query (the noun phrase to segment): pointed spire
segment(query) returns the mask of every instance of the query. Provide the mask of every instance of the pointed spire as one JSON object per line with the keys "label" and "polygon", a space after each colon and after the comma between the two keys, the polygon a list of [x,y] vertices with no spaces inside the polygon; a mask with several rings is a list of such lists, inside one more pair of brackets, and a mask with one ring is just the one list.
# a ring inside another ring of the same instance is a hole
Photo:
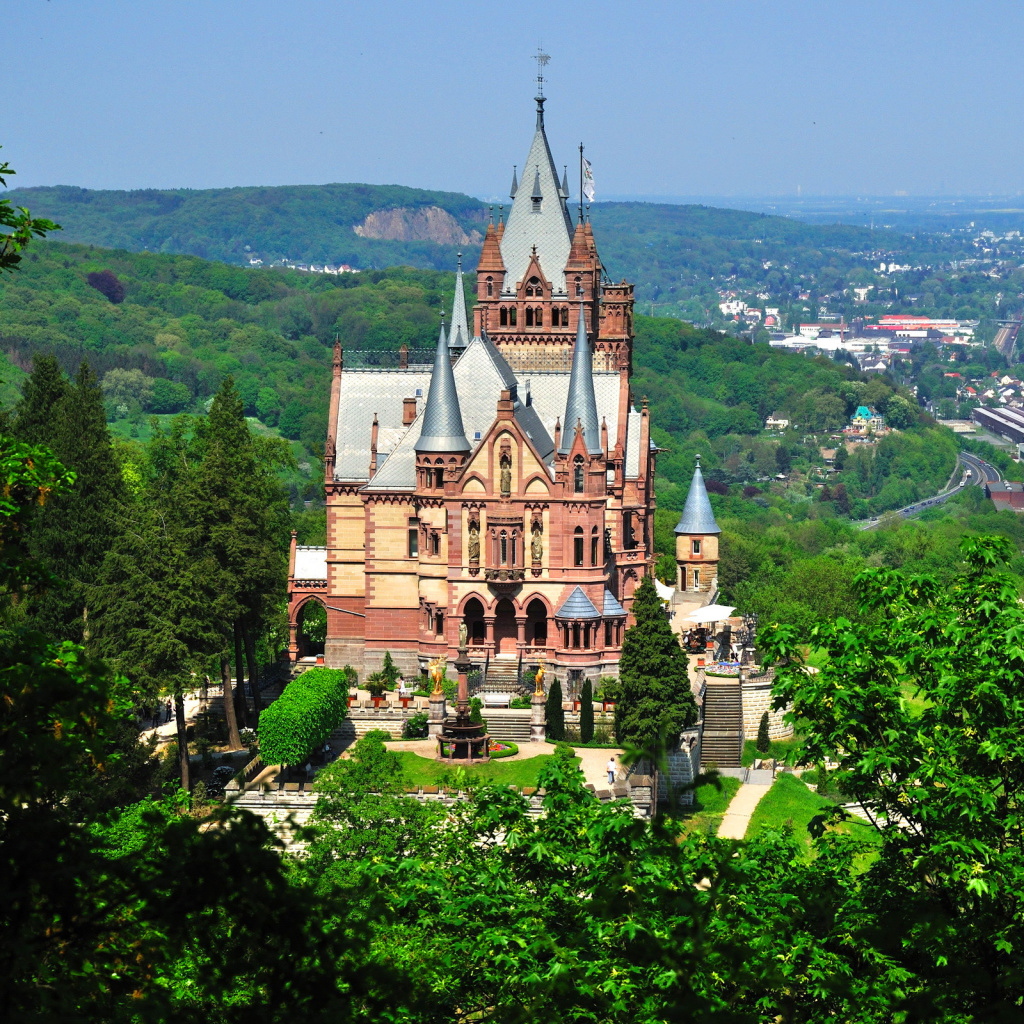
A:
{"label": "pointed spire", "polygon": [[462,258],[463,253],[459,252],[451,324],[448,340],[449,349],[456,355],[460,354],[468,344],[470,339],[463,281]]}
{"label": "pointed spire", "polygon": [[721,531],[715,519],[703,478],[700,466],[700,455],[697,455],[695,469],[683,512],[674,532],[678,534],[697,535],[719,534]]}
{"label": "pointed spire", "polygon": [[[586,329],[585,309],[581,301],[578,329],[566,403],[565,421],[567,425],[578,421],[582,427],[587,451],[591,454],[601,454],[600,430],[597,412],[593,375],[593,360]],[[571,450],[574,439],[571,430],[565,430],[558,453],[566,454]]]}
{"label": "pointed spire", "polygon": [[543,193],[541,189],[540,178],[540,171],[538,166],[535,172],[535,180],[533,190],[530,199],[538,201],[543,199]]}
{"label": "pointed spire", "polygon": [[514,164],[513,177],[510,192],[510,197],[514,200],[518,191],[517,168]]}
{"label": "pointed spire", "polygon": [[442,320],[429,389],[424,410],[420,436],[414,447],[416,452],[468,452],[471,447],[466,437],[449,352],[443,317]]}
{"label": "pointed spire", "polygon": [[563,176],[561,184],[561,193],[563,199],[568,199],[569,195],[569,189],[567,179],[567,165],[563,165]]}

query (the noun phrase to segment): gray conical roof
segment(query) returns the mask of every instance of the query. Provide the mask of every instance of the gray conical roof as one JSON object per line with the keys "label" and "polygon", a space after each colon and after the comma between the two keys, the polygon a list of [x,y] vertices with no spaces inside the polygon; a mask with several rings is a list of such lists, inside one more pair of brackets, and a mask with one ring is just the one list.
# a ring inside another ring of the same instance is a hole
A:
{"label": "gray conical roof", "polygon": [[442,321],[420,435],[414,447],[416,452],[469,452],[470,446],[465,434],[444,325]]}
{"label": "gray conical roof", "polygon": [[514,165],[513,177],[511,186],[510,191],[510,197],[514,200],[516,195],[518,191],[518,184],[516,170]]}
{"label": "gray conical roof", "polygon": [[584,306],[581,301],[579,323],[567,396],[564,424],[559,451],[563,454],[568,453],[573,445],[577,420],[582,424],[587,453],[598,454],[602,452],[593,376],[593,362],[591,349],[587,337]]}
{"label": "gray conical roof", "polygon": [[[512,291],[523,278],[532,258],[534,245],[544,275],[558,294],[565,294],[565,267],[571,248],[572,227],[545,132],[543,116],[543,99],[538,97],[537,126],[524,166],[524,175],[508,216],[500,246],[501,254],[506,270],[504,285],[506,292]],[[541,199],[539,212],[535,212],[533,196],[536,192]]]}
{"label": "gray conical roof", "polygon": [[721,532],[714,516],[700,467],[700,457],[697,456],[696,466],[687,498],[681,517],[675,528],[675,534],[717,534]]}
{"label": "gray conical roof", "polygon": [[459,354],[468,344],[471,338],[468,322],[463,281],[463,274],[461,258],[463,254],[459,253],[451,325],[448,337],[448,346],[455,354]]}

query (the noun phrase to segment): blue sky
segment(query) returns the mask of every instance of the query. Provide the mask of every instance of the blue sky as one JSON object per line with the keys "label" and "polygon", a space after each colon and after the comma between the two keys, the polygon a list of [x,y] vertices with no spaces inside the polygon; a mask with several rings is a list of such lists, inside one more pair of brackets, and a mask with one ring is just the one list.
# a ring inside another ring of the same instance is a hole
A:
{"label": "blue sky", "polygon": [[599,198],[617,195],[855,194],[1014,193],[1024,189],[1024,3],[875,0],[536,3],[364,2],[237,0],[8,0],[0,10],[6,55],[0,126],[2,154],[19,172],[9,185],[73,184],[96,188],[187,187],[363,181],[446,189],[497,198],[506,191],[512,164],[524,159],[533,125],[534,61],[538,43],[548,52],[548,130],[557,163],[571,163],[582,139],[593,162]]}

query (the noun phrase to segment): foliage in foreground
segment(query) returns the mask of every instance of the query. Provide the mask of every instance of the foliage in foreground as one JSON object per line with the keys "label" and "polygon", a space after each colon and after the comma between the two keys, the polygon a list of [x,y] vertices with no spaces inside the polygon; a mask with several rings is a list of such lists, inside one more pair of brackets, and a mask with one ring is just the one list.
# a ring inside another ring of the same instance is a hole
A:
{"label": "foliage in foreground", "polygon": [[261,714],[258,731],[262,759],[268,764],[299,765],[324,744],[332,731],[338,727],[347,715],[348,699],[348,680],[344,670],[320,667],[309,669],[290,682],[279,697]]}

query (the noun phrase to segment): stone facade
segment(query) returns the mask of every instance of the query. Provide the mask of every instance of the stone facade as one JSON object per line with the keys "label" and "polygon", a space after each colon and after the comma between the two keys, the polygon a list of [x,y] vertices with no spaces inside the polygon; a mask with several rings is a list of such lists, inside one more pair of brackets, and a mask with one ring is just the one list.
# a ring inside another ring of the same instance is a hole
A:
{"label": "stone facade", "polygon": [[769,715],[769,735],[772,740],[793,738],[794,726],[783,721],[786,710],[778,711],[773,710],[771,690],[775,673],[770,669],[753,673],[744,668],[741,673],[744,739],[757,740],[762,715],[767,711]]}

